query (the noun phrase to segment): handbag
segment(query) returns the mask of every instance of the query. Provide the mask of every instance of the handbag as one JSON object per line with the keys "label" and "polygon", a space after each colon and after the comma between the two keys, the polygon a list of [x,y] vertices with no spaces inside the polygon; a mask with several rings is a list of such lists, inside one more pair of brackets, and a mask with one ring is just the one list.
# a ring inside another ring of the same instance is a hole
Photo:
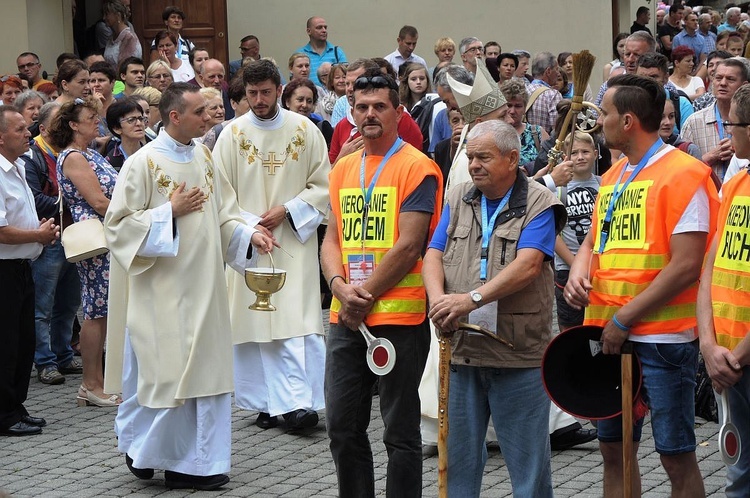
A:
{"label": "handbag", "polygon": [[108,250],[102,222],[97,218],[88,219],[71,224],[66,230],[63,226],[63,212],[62,189],[63,188],[59,187],[58,201],[59,205],[61,238],[61,241],[67,261],[71,263],[75,263],[87,259],[106,253]]}

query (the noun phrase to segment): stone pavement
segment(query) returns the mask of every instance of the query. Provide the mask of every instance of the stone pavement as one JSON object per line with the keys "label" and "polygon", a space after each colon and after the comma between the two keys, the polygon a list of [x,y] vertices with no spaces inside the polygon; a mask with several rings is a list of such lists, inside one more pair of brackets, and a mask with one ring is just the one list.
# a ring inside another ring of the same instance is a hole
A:
{"label": "stone pavement", "polygon": [[[170,491],[163,487],[163,475],[159,471],[152,481],[138,481],[126,468],[123,456],[117,452],[113,430],[114,410],[94,407],[78,408],[75,403],[76,390],[80,380],[80,375],[69,375],[66,383],[58,386],[45,386],[32,377],[27,407],[32,415],[45,417],[49,423],[41,435],[20,438],[0,437],[0,489],[15,497],[157,496],[170,497],[190,496],[192,492]],[[209,496],[260,497],[298,497],[337,496],[335,471],[329,452],[323,416],[317,430],[305,436],[286,434],[282,427],[265,431],[254,426],[255,414],[233,410],[233,452],[231,482],[221,490],[214,492]],[[560,497],[601,497],[602,464],[596,441],[571,450],[553,453],[552,463],[555,494]],[[717,424],[698,420],[697,431],[699,464],[709,496],[721,496],[724,472],[717,448]],[[654,449],[649,425],[644,430],[640,462],[645,497],[669,497],[669,486]],[[501,453],[491,449],[484,477],[483,497],[511,496],[510,482]],[[383,425],[378,413],[378,399],[375,398],[370,432],[375,456],[376,491],[379,496],[385,496],[386,451],[381,441]],[[437,457],[424,460],[424,497],[434,497],[437,493]]]}

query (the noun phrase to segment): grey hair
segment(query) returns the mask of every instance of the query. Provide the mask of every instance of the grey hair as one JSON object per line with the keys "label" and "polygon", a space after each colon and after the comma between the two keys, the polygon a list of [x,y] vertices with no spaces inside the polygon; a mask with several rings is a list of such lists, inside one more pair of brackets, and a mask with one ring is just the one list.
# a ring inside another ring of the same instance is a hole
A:
{"label": "grey hair", "polygon": [[53,101],[44,104],[40,109],[37,121],[40,124],[49,127],[50,121],[53,116],[54,112],[62,105],[58,103]]}
{"label": "grey hair", "polygon": [[467,140],[472,140],[484,135],[491,134],[497,147],[502,154],[506,154],[513,150],[521,151],[521,144],[519,136],[515,129],[509,124],[500,120],[488,120],[476,124],[469,132],[467,136]]}
{"label": "grey hair", "polygon": [[514,50],[512,53],[518,57],[521,58],[527,58],[527,59],[531,58],[531,54],[527,51],[518,49],[519,50]]}
{"label": "grey hair", "polygon": [[736,15],[741,14],[741,8],[739,7],[730,7],[726,12],[726,17],[728,17],[731,15]]}
{"label": "grey hair", "polygon": [[17,96],[14,102],[15,107],[21,112],[28,101],[35,99],[40,99],[43,104],[49,102],[49,99],[46,94],[33,90],[26,90]]}
{"label": "grey hair", "polygon": [[649,52],[656,52],[656,41],[652,35],[645,31],[637,31],[628,36],[625,42],[632,41],[643,42],[647,43],[649,48]]}
{"label": "grey hair", "polygon": [[481,40],[475,37],[467,37],[462,39],[459,45],[459,54],[464,54],[466,50],[470,44]]}
{"label": "grey hair", "polygon": [[439,70],[435,78],[435,88],[440,87],[447,90],[451,90],[446,76],[449,75],[455,80],[466,85],[473,85],[474,81],[474,75],[462,66],[455,64],[451,64]]}
{"label": "grey hair", "polygon": [[531,68],[532,72],[532,76],[537,77],[542,76],[547,69],[552,68],[556,65],[556,57],[552,53],[548,52],[540,52],[535,54],[533,58]]}

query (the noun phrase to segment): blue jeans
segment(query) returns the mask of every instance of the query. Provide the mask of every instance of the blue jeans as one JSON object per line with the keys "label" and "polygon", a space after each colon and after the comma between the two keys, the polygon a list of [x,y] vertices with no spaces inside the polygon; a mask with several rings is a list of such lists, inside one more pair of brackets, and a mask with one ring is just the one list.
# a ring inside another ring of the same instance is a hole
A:
{"label": "blue jeans", "polygon": [[[748,447],[750,440],[750,367],[743,367],[741,380],[729,390],[729,398],[731,421],[738,429],[743,446],[739,460],[736,465],[727,467],[727,486],[725,491],[727,498],[745,498],[750,496],[750,451]],[[720,423],[722,418],[720,397],[716,397],[720,412],[719,415]]]}
{"label": "blue jeans", "polygon": [[332,324],[327,338],[325,380],[326,419],[331,451],[338,477],[339,496],[350,498],[371,498],[375,496],[373,458],[367,431],[371,414],[373,387],[377,379],[381,413],[384,424],[383,441],[388,453],[386,496],[397,498],[420,497],[422,492],[422,466],[419,385],[429,349],[429,327],[426,321],[417,326],[374,326],[369,329],[374,336],[388,338],[395,347],[397,359],[393,371],[379,378],[366,365],[366,344],[360,332],[351,330],[340,324]]}
{"label": "blue jeans", "polygon": [[480,497],[482,476],[487,458],[485,438],[490,415],[496,430],[499,444],[509,472],[514,496],[542,498],[553,496],[551,476],[550,447],[548,428],[550,401],[543,387],[540,368],[492,368],[452,365],[450,374],[448,457],[448,494],[451,498]]}
{"label": "blue jeans", "polygon": [[45,247],[38,259],[32,262],[32,274],[35,286],[35,321],[36,343],[34,362],[38,370],[51,366],[59,367],[69,364],[74,354],[70,345],[73,322],[80,303],[80,283],[75,265],[67,262],[62,245],[58,243]]}
{"label": "blue jeans", "polygon": [[[660,344],[633,342],[634,350],[640,360],[642,371],[642,380],[641,395],[651,411],[651,422],[656,451],[661,455],[676,455],[695,451],[696,445],[694,428],[695,418],[695,392],[698,356],[698,340],[689,343],[669,344]],[[622,416],[599,421],[597,427],[599,440],[603,442],[618,442],[622,440]],[[640,441],[643,418],[635,422],[633,441]]]}

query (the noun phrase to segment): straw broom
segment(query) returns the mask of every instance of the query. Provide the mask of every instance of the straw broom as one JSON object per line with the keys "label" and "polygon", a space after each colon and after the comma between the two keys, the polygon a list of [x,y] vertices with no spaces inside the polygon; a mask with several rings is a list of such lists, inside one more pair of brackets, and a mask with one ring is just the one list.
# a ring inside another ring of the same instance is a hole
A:
{"label": "straw broom", "polygon": [[[584,50],[573,55],[573,77],[574,93],[569,112],[567,113],[554,147],[549,153],[548,165],[549,171],[561,161],[563,144],[567,136],[575,130],[575,126],[578,115],[583,108],[583,95],[588,84],[596,59],[588,50]],[[569,157],[572,149],[573,141],[571,140],[570,147],[567,152]]]}

